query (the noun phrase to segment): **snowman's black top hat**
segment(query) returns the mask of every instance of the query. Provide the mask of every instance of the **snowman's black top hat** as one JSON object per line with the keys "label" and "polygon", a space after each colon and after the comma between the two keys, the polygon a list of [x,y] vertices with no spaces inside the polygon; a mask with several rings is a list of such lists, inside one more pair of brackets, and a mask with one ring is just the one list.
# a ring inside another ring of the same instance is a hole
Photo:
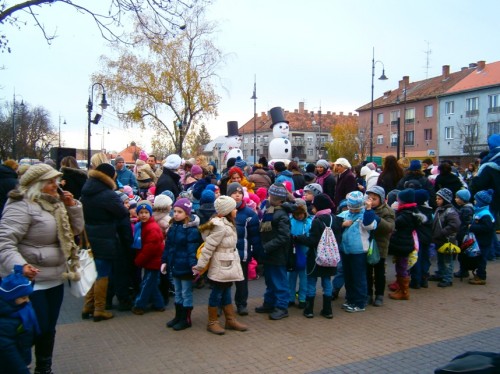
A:
{"label": "snowman's black top hat", "polygon": [[237,121],[229,121],[228,123],[227,121],[228,135],[227,134],[226,137],[237,136],[241,136],[241,134],[239,134],[238,123]]}
{"label": "snowman's black top hat", "polygon": [[269,113],[271,117],[272,123],[270,127],[271,127],[271,130],[275,124],[282,122],[289,124],[289,121],[286,121],[284,117],[284,112],[282,108],[280,107],[275,107],[270,109]]}

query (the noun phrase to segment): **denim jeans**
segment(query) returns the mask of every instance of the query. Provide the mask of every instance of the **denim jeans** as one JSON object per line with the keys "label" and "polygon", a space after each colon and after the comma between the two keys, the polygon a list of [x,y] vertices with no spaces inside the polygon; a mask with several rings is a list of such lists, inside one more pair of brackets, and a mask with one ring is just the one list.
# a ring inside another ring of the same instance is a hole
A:
{"label": "denim jeans", "polygon": [[287,277],[286,266],[283,266],[264,264],[264,270],[266,289],[264,296],[264,304],[282,309],[287,309],[290,298]]}
{"label": "denim jeans", "polygon": [[248,288],[248,262],[243,262],[242,260],[241,265],[243,272],[244,280],[235,282],[235,287],[236,289],[234,298],[236,306],[241,306],[246,307],[249,293]]}
{"label": "denim jeans", "polygon": [[148,305],[151,302],[155,308],[164,308],[164,302],[163,298],[159,289],[159,280],[160,270],[152,270],[146,269],[145,268],[140,291],[136,298],[135,302],[135,306],[140,309],[145,309]]}
{"label": "denim jeans", "polygon": [[192,280],[183,280],[177,277],[173,277],[173,281],[175,292],[175,304],[182,305],[185,307],[193,307],[193,285]]}
{"label": "denim jeans", "polygon": [[438,270],[438,274],[442,279],[443,281],[447,282],[452,283],[453,279],[454,260],[452,254],[446,254],[438,253],[437,258]]}
{"label": "denim jeans", "polygon": [[112,272],[113,260],[108,260],[97,258],[95,258],[95,262],[97,273],[97,279],[108,277],[112,276]]}
{"label": "denim jeans", "polygon": [[[321,278],[321,283],[323,290],[323,295],[326,296],[332,296],[332,289],[333,291],[332,281],[330,276],[324,276],[319,278]],[[309,276],[307,278],[307,297],[315,297],[316,293],[316,291],[317,277],[313,277]]]}
{"label": "denim jeans", "polygon": [[333,278],[332,284],[334,292],[335,291],[340,290],[344,285],[345,284],[343,266],[342,261],[340,261],[337,266],[337,269],[336,274]]}
{"label": "denim jeans", "polygon": [[307,288],[307,280],[306,269],[302,269],[304,270],[288,272],[288,280],[290,296],[290,302],[294,302],[297,289],[297,279],[299,279],[298,298],[299,302],[304,302],[306,298]]}
{"label": "denim jeans", "polygon": [[346,301],[358,307],[363,308],[366,306],[367,296],[367,280],[366,276],[367,268],[367,257],[366,253],[358,254],[347,254],[341,253],[344,271],[346,294]]}
{"label": "denim jeans", "polygon": [[422,283],[424,277],[427,276],[430,268],[430,263],[429,246],[420,246],[418,254],[418,258],[417,261],[414,265],[410,270],[412,281],[419,285]]}
{"label": "denim jeans", "polygon": [[209,307],[216,307],[228,305],[232,304],[231,297],[231,286],[222,286],[219,284],[215,283],[212,288],[211,293],[209,297]]}
{"label": "denim jeans", "polygon": [[367,265],[367,284],[368,296],[373,296],[373,289],[375,289],[375,296],[384,295],[385,285],[386,281],[385,266],[385,258],[380,258],[380,260],[377,264],[373,265]]}
{"label": "denim jeans", "polygon": [[61,285],[47,289],[34,291],[30,296],[31,303],[35,311],[41,332],[41,334],[35,338],[35,356],[52,357],[56,331],[56,326],[58,318],[64,295],[64,286],[62,283]]}

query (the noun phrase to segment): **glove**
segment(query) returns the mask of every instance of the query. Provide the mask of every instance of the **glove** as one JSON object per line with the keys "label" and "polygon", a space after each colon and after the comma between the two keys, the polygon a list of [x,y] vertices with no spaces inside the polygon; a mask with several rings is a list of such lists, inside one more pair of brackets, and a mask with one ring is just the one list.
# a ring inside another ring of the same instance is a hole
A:
{"label": "glove", "polygon": [[162,266],[161,267],[160,269],[161,273],[165,275],[167,272],[167,265],[168,264],[164,263],[160,265]]}

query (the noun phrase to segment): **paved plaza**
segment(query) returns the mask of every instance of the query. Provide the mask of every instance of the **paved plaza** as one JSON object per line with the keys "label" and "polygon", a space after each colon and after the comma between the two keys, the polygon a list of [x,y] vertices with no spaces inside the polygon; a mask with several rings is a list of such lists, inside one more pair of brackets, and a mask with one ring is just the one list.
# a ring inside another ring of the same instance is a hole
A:
{"label": "paved plaza", "polygon": [[[488,284],[484,286],[472,286],[465,281],[455,280],[453,287],[440,289],[431,281],[429,289],[411,290],[411,301],[393,301],[387,297],[382,308],[368,307],[365,312],[350,314],[340,309],[343,299],[343,291],[339,300],[334,302],[334,318],[329,320],[319,316],[320,305],[315,308],[315,319],[306,319],[298,308],[289,308],[290,317],[279,321],[270,321],[266,315],[253,313],[253,308],[261,304],[264,285],[263,278],[250,282],[249,317],[238,317],[251,328],[246,332],[227,331],[223,337],[206,332],[208,287],[195,291],[195,307],[193,311],[193,328],[178,332],[165,328],[165,322],[173,316],[172,302],[163,313],[151,312],[139,317],[129,312],[115,312],[115,319],[98,323],[80,320],[80,310],[83,300],[75,298],[67,291],[61,313],[56,339],[53,370],[56,374],[77,373],[432,373],[435,368],[445,364],[455,356],[469,350],[500,351],[500,261],[488,262]],[[388,281],[394,277],[393,264],[388,260]]]}

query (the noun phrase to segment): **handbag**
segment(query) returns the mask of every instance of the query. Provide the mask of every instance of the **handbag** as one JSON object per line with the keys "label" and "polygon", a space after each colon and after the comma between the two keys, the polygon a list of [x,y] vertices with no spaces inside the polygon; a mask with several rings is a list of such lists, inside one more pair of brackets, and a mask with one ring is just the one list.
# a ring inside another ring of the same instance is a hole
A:
{"label": "handbag", "polygon": [[370,243],[369,241],[369,246],[367,254],[367,261],[369,265],[373,265],[377,264],[380,260],[380,254],[378,246],[376,242],[375,238],[371,238]]}
{"label": "handbag", "polygon": [[[78,256],[79,266],[75,270],[79,275],[80,279],[76,281],[72,281],[68,280],[70,287],[70,291],[72,295],[78,298],[83,297],[86,295],[93,285],[97,277],[97,272],[89,240],[85,230],[82,233],[83,244],[77,254]],[[68,269],[71,269],[71,258],[67,263]]]}
{"label": "handbag", "polygon": [[460,247],[464,254],[468,257],[476,257],[481,255],[481,252],[474,233],[470,232],[468,232],[464,237],[463,241]]}
{"label": "handbag", "polygon": [[438,248],[438,253],[451,255],[454,254],[459,254],[461,251],[460,247],[448,241]]}

